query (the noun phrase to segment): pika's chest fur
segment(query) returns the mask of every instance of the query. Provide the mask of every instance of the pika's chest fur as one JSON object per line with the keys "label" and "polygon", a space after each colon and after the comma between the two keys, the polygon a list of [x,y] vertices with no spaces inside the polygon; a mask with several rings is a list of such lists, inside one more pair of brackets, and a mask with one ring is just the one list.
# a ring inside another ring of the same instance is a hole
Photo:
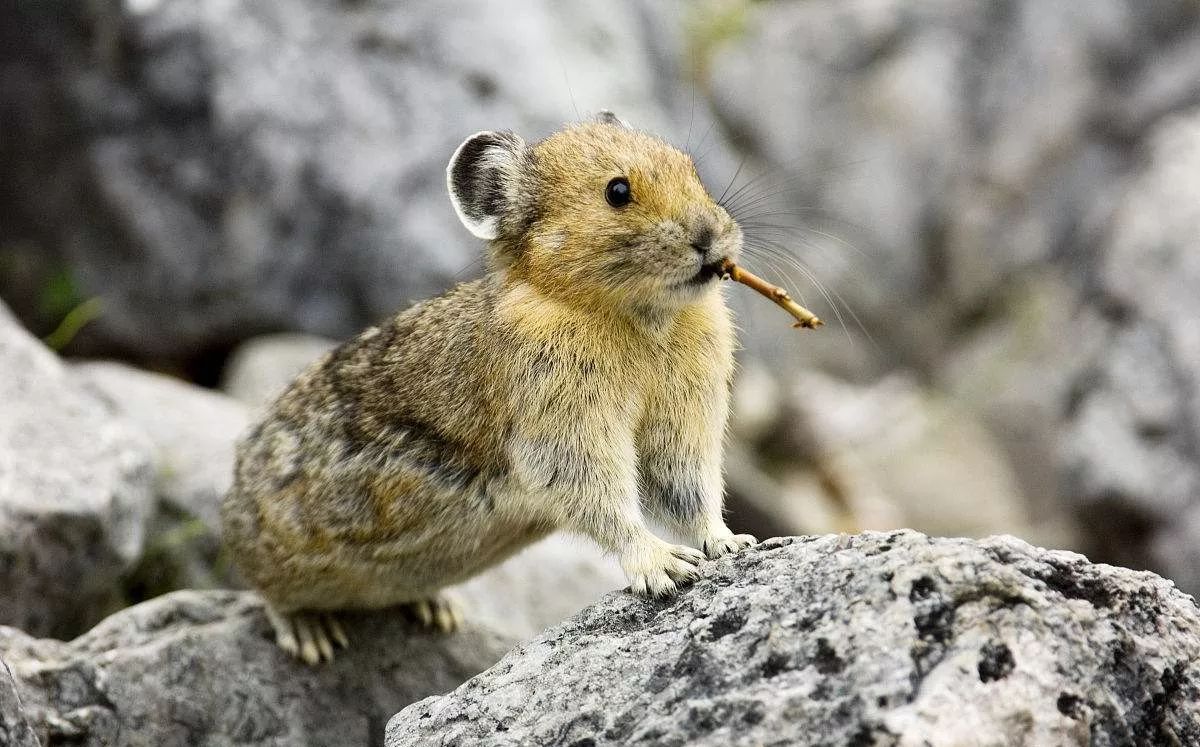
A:
{"label": "pika's chest fur", "polygon": [[[633,462],[639,458],[639,432],[665,421],[684,431],[710,431],[714,422],[724,423],[727,407],[727,388],[733,365],[733,332],[729,313],[719,292],[651,324],[638,319],[582,310],[543,296],[529,287],[517,287],[502,295],[497,306],[497,320],[510,338],[509,355],[495,362],[491,370],[504,381],[510,426],[506,447],[515,474],[524,489],[550,488],[574,464],[601,454],[613,461]],[[677,437],[685,441],[691,434],[682,431]]]}

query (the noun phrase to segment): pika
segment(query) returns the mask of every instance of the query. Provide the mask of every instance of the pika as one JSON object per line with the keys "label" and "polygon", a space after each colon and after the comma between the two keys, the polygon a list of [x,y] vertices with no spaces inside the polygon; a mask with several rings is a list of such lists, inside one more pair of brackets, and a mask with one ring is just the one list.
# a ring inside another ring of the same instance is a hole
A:
{"label": "pika", "polygon": [[[691,158],[656,137],[633,129],[608,111],[530,145],[511,132],[480,132],[461,143],[446,169],[452,206],[469,232],[488,242],[490,271],[358,335],[315,362],[290,385],[238,444],[234,484],[221,505],[225,543],[244,578],[263,595],[279,646],[311,664],[332,659],[334,644],[349,645],[333,611],[409,605],[425,623],[448,631],[458,625],[458,612],[439,590],[469,578],[556,529],[585,535],[616,555],[636,594],[663,597],[695,577],[699,563],[752,545],[754,537],[732,533],[723,519],[722,459],[735,331],[718,282],[722,261],[735,259],[743,243],[740,227],[703,187]],[[671,544],[652,533],[650,519],[691,544]]]}

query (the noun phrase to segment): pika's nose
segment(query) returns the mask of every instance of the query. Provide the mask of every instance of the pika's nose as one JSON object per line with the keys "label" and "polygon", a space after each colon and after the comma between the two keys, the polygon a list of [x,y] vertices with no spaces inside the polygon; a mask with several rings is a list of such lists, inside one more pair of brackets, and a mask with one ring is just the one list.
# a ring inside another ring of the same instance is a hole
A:
{"label": "pika's nose", "polygon": [[698,253],[703,256],[711,249],[715,236],[715,232],[711,225],[705,224],[694,231],[691,242],[692,248]]}

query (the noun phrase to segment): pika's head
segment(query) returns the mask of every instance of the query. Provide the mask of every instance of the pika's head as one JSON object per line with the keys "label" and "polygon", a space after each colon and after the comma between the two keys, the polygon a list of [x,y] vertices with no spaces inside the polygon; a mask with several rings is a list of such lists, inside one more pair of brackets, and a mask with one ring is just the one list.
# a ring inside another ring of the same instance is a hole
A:
{"label": "pika's head", "polygon": [[451,200],[462,222],[474,235],[490,241],[494,265],[549,292],[633,307],[670,308],[699,299],[716,287],[721,263],[735,259],[743,241],[739,226],[703,187],[691,158],[658,138],[632,129],[607,111],[592,121],[574,125],[530,146],[511,132],[481,132],[469,138],[457,149],[446,171]]}

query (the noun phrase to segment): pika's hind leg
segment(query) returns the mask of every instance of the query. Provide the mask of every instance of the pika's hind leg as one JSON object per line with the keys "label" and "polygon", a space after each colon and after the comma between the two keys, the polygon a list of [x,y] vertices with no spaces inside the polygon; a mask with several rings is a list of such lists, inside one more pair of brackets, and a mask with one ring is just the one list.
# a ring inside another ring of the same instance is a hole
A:
{"label": "pika's hind leg", "polygon": [[315,665],[323,661],[330,662],[334,659],[334,642],[341,648],[349,647],[349,641],[342,627],[332,613],[299,611],[290,613],[280,613],[268,604],[265,609],[267,616],[275,630],[277,644],[286,652],[310,665]]}
{"label": "pika's hind leg", "polygon": [[462,608],[457,599],[450,595],[442,593],[428,598],[404,604],[403,607],[410,613],[426,628],[444,633],[452,633],[462,625]]}

